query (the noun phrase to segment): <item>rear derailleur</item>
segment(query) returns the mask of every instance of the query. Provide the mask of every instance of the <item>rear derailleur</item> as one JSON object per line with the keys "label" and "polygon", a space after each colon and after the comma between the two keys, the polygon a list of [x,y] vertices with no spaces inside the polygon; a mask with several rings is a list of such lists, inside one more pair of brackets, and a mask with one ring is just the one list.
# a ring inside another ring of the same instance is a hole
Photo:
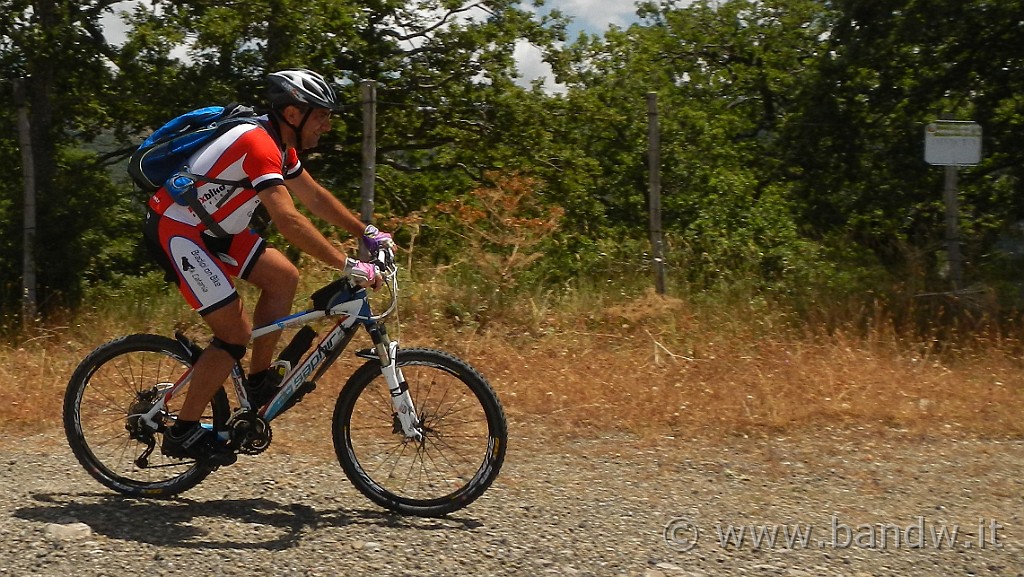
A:
{"label": "rear derailleur", "polygon": [[136,466],[146,469],[149,465],[149,457],[153,452],[156,446],[155,433],[163,429],[155,429],[141,417],[151,410],[159,398],[161,393],[159,387],[154,386],[147,390],[137,392],[135,399],[128,409],[125,427],[131,438],[147,446],[135,461]]}

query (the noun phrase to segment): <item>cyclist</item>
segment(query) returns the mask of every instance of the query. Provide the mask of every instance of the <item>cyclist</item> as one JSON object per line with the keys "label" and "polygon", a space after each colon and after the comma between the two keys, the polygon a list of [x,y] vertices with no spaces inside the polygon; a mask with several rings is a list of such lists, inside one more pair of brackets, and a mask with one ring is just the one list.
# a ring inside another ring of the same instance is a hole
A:
{"label": "cyclist", "polygon": [[[188,392],[175,424],[163,434],[162,452],[170,457],[191,458],[219,465],[234,463],[235,455],[198,422],[204,410],[231,371],[235,361],[244,357],[254,323],[258,326],[289,314],[297,288],[299,270],[279,251],[271,246],[248,226],[258,205],[264,206],[281,234],[305,253],[340,270],[364,287],[379,288],[381,281],[372,265],[345,256],[295,206],[293,195],[314,215],[355,235],[362,235],[371,251],[392,240],[390,235],[363,223],[304,169],[297,154],[317,146],[320,136],[331,129],[330,115],[340,108],[333,89],[320,74],[304,69],[287,69],[269,74],[267,98],[271,111],[256,122],[237,125],[195,153],[187,163],[192,173],[229,181],[246,181],[241,186],[196,182],[198,197],[228,237],[216,237],[189,208],[175,203],[163,187],[149,199],[143,234],[154,255],[187,301],[211,328],[214,337],[195,365]],[[276,391],[277,383],[265,382],[280,332],[276,331],[253,342],[250,364],[250,392],[257,407],[268,401]],[[243,313],[243,305],[232,281],[237,276],[261,289],[250,323]]]}

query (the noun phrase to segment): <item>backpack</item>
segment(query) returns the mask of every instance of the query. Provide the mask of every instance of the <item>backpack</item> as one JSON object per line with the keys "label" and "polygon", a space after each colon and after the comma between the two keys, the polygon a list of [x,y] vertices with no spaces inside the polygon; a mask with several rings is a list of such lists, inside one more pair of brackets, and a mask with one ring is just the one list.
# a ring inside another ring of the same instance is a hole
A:
{"label": "backpack", "polygon": [[231,128],[243,123],[256,124],[257,115],[252,108],[235,104],[224,106],[213,106],[197,109],[181,115],[166,123],[147,137],[129,159],[127,171],[137,186],[144,191],[153,192],[164,185],[176,203],[190,207],[211,233],[222,237],[228,235],[213,219],[198,200],[195,182],[206,182],[235,186],[247,185],[247,180],[236,181],[213,178],[192,173],[186,163],[188,158],[202,147]]}

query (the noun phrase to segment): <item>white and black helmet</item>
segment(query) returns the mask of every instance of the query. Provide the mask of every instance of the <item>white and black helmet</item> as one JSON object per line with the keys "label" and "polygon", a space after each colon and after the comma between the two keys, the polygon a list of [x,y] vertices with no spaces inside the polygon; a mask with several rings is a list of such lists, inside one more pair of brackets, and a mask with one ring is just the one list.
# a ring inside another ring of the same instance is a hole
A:
{"label": "white and black helmet", "polygon": [[267,93],[267,99],[274,108],[279,108],[290,104],[302,106],[311,106],[336,110],[341,110],[334,91],[321,74],[305,69],[289,69],[271,73],[268,77],[269,87]]}

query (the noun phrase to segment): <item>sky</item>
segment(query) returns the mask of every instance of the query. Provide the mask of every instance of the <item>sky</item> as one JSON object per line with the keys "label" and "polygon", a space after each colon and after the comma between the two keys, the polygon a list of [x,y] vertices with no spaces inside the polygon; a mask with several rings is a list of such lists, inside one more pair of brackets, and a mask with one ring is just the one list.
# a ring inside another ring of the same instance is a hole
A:
{"label": "sky", "polygon": [[[579,30],[585,30],[589,33],[599,34],[605,31],[612,24],[625,28],[639,21],[636,12],[636,2],[641,0],[546,0],[546,8],[559,8],[565,14],[573,17],[575,23],[569,28],[570,38],[575,38]],[[673,6],[680,9],[690,6],[694,0],[674,0]],[[526,2],[521,2],[525,8]]]}
{"label": "sky", "polygon": [[633,0],[548,0],[544,8],[557,8],[567,15],[573,17],[574,21],[569,31],[572,38],[580,31],[584,30],[590,33],[602,33],[609,25],[614,24],[621,27],[625,27],[636,21],[635,5]]}

